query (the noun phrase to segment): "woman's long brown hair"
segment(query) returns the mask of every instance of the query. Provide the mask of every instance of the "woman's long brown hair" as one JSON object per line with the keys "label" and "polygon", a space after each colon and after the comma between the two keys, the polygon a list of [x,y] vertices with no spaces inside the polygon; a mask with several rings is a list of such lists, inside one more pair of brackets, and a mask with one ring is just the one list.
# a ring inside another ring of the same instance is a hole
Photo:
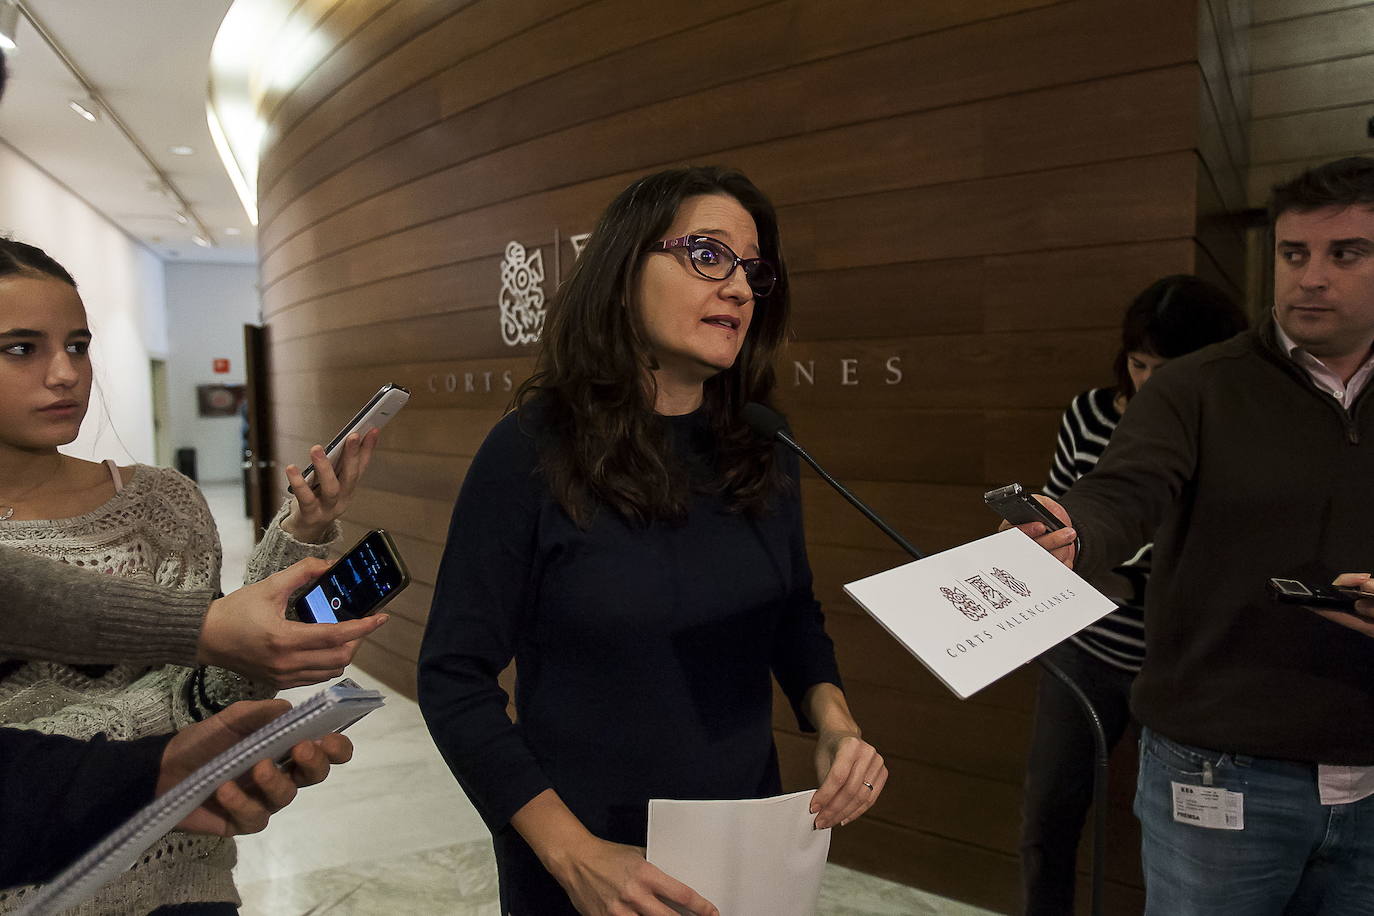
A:
{"label": "woman's long brown hair", "polygon": [[689,495],[688,473],[673,453],[665,425],[654,411],[653,360],[635,298],[635,286],[646,247],[663,237],[685,199],[701,195],[722,194],[735,198],[754,219],[761,256],[777,265],[779,279],[770,295],[756,300],[753,318],[735,364],[705,382],[703,406],[716,439],[716,487],[734,510],[760,513],[784,480],[775,466],[773,444],[758,437],[739,419],[742,406],[752,400],[770,406],[775,382],[773,358],[786,333],[789,308],[788,282],[773,205],[741,172],[717,167],[689,167],[660,172],[638,180],[622,192],[604,212],[569,277],[556,296],[546,320],[534,374],[517,391],[514,402],[518,410],[534,398],[551,434],[541,445],[541,467],[555,498],[578,526],[588,527],[597,508],[604,505],[637,524],[685,519]]}

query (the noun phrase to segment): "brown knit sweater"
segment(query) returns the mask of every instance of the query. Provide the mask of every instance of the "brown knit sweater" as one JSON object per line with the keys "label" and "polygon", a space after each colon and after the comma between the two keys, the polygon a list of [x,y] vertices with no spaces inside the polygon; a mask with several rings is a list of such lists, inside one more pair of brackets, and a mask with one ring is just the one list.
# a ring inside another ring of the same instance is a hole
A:
{"label": "brown knit sweater", "polygon": [[[133,579],[104,575],[7,545],[0,545],[0,588],[4,610],[0,615],[0,657],[62,661],[73,664],[127,663],[195,665],[200,630],[207,609],[217,590],[209,585],[200,589],[176,589]],[[90,607],[100,607],[100,614],[90,614]]]}
{"label": "brown knit sweater", "polygon": [[[185,617],[202,615],[221,573],[219,538],[203,498],[194,484],[173,470],[139,466],[123,491],[92,512],[71,519],[0,522],[0,542],[48,565],[24,564],[37,577],[25,587],[29,600],[40,599],[42,612],[29,614],[16,643],[51,643],[51,638],[31,635],[46,625],[46,611],[62,599],[77,602],[56,611],[62,627],[104,626],[124,640],[136,640],[142,632],[164,652],[181,648],[193,661],[195,638]],[[223,669],[147,664],[152,654],[135,654],[117,664],[81,664],[91,656],[82,652],[19,653],[22,657],[0,660],[0,722],[83,739],[101,735],[117,740],[164,734],[211,714],[236,700],[271,696],[274,689]],[[232,840],[173,832],[156,843],[129,872],[72,913],[86,914],[143,914],[165,904],[238,900],[230,874],[235,858]],[[280,514],[250,558],[246,581],[253,582],[306,556],[323,556],[330,544],[301,544],[280,529]],[[137,587],[117,589],[96,604],[54,569],[59,563],[110,574]],[[142,602],[158,600],[166,588],[190,595],[170,627],[156,626],[157,608]],[[0,914],[23,903],[24,887],[0,892]],[[118,621],[104,624],[113,603]],[[8,617],[24,616],[21,609],[10,605]]]}

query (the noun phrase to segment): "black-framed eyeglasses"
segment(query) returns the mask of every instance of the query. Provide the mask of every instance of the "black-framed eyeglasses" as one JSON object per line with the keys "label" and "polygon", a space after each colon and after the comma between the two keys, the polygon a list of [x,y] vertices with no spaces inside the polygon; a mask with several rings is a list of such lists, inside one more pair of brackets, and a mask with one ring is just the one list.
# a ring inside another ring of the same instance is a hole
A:
{"label": "black-framed eyeglasses", "polygon": [[743,269],[745,278],[755,297],[766,297],[772,292],[777,280],[777,270],[771,262],[761,258],[741,258],[726,244],[709,236],[697,235],[686,235],[681,237],[657,242],[648,246],[647,251],[668,251],[678,248],[686,248],[691,266],[701,276],[710,280],[727,280],[738,266]]}

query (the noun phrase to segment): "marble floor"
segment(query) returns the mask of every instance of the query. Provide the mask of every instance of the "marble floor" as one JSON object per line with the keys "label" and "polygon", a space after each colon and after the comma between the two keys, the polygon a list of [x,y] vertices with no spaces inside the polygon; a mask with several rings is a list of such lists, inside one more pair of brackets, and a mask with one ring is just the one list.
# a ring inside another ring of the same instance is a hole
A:
{"label": "marble floor", "polygon": [[[383,913],[410,916],[499,916],[494,864],[485,827],[450,775],[428,735],[416,704],[386,690],[387,704],[358,723],[348,732],[355,745],[355,758],[320,785],[304,791],[290,807],[275,817],[266,832],[238,840],[239,862],[234,874],[243,899],[242,916],[360,916]],[[986,911],[831,864],[827,867],[817,913],[831,916],[992,916]],[[237,485],[203,485],[224,546],[225,590],[237,588],[254,538],[251,523],[242,516],[242,495]],[[364,672],[352,668],[348,674],[365,686],[384,689]],[[283,695],[299,700],[320,688],[288,690]]]}

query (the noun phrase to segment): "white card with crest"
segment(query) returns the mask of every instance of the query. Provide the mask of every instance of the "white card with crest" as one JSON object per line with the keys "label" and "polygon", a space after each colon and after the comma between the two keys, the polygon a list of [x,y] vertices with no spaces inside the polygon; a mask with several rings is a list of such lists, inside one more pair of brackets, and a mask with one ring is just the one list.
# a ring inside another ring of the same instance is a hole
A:
{"label": "white card with crest", "polygon": [[845,591],[961,699],[968,697],[1117,608],[1115,604],[1018,530],[1013,528],[845,585]]}

